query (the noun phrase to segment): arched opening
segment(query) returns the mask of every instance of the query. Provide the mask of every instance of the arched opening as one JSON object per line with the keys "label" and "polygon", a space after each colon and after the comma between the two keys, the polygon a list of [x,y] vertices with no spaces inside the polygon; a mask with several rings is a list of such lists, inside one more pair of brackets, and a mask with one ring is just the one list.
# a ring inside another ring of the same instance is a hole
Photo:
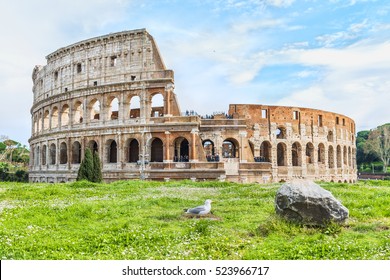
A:
{"label": "arched opening", "polygon": [[44,130],[48,130],[49,128],[49,112],[47,109],[44,113],[44,117],[43,122]]}
{"label": "arched opening", "polygon": [[53,107],[51,117],[51,128],[57,128],[58,126],[58,109],[57,107]]}
{"label": "arched opening", "polygon": [[[217,161],[215,156],[215,149],[213,141],[212,141],[208,139],[202,142],[203,147],[206,157],[207,161]],[[219,159],[218,160],[219,162]]]}
{"label": "arched opening", "polygon": [[115,140],[108,140],[107,143],[108,148],[108,152],[107,154],[108,156],[107,161],[110,163],[117,163],[117,144]]}
{"label": "arched opening", "polygon": [[39,166],[40,164],[40,148],[41,147],[37,146],[35,152],[35,166]]}
{"label": "arched opening", "polygon": [[66,164],[68,162],[67,151],[67,146],[65,142],[62,142],[60,145],[60,164]]}
{"label": "arched opening", "polygon": [[81,162],[81,144],[77,141],[75,141],[72,146],[72,163],[75,164],[80,164]]}
{"label": "arched opening", "polygon": [[239,147],[238,142],[234,139],[227,139],[223,141],[222,146],[222,156],[225,158],[237,158],[240,156],[238,155]]}
{"label": "arched opening", "polygon": [[279,143],[277,146],[277,165],[280,166],[287,166],[287,155],[286,151],[287,149],[286,144],[282,143]]}
{"label": "arched opening", "polygon": [[66,103],[62,108],[61,113],[61,126],[65,126],[69,124],[69,107]]}
{"label": "arched opening", "polygon": [[161,139],[157,138],[155,138],[151,143],[151,162],[163,162],[163,143]]}
{"label": "arched opening", "polygon": [[156,117],[163,116],[164,112],[164,99],[162,94],[160,93],[156,93],[158,94],[153,95],[151,103],[151,117]]}
{"label": "arched opening", "polygon": [[311,143],[307,143],[306,146],[306,163],[309,164],[314,164],[315,161],[314,156],[314,145]]}
{"label": "arched opening", "polygon": [[83,104],[79,101],[78,100],[75,104],[74,109],[74,115],[73,122],[74,124],[78,124],[83,122]]}
{"label": "arched opening", "polygon": [[44,145],[42,147],[42,153],[41,151],[42,155],[42,165],[46,165],[47,151],[47,147],[48,146]]}
{"label": "arched opening", "polygon": [[42,113],[39,113],[38,122],[38,132],[41,132],[42,130]]}
{"label": "arched opening", "polygon": [[334,136],[332,131],[329,131],[327,137],[327,141],[329,142],[333,142],[334,140]]}
{"label": "arched opening", "polygon": [[130,108],[129,117],[132,118],[139,118],[140,116],[140,100],[139,96],[133,96],[130,101]]}
{"label": "arched opening", "polygon": [[101,108],[100,103],[97,99],[93,99],[90,103],[88,107],[88,108],[90,112],[90,120],[100,120],[100,116]]}
{"label": "arched opening", "polygon": [[341,158],[342,156],[341,148],[339,144],[337,147],[337,168],[341,168],[342,162]]}
{"label": "arched opening", "polygon": [[130,139],[128,140],[127,141],[127,161],[130,162],[137,162],[139,159],[139,153],[140,155],[139,146],[139,142],[135,139]]}
{"label": "arched opening", "polygon": [[38,123],[37,116],[35,116],[34,119],[34,133],[35,135],[38,131]]}
{"label": "arched opening", "polygon": [[318,162],[324,164],[325,164],[325,148],[324,144],[320,143],[318,146]]}
{"label": "arched opening", "polygon": [[297,142],[294,142],[292,146],[292,165],[295,166],[302,166],[302,149],[301,145]]}
{"label": "arched opening", "polygon": [[260,146],[260,162],[271,162],[271,158],[272,152],[271,153],[272,146],[270,142],[266,141],[264,141]]}
{"label": "arched opening", "polygon": [[54,143],[50,145],[50,162],[48,162],[52,165],[55,165],[56,163],[56,146]]}
{"label": "arched opening", "polygon": [[90,142],[89,140],[88,147],[91,151],[93,155],[94,152],[98,152],[98,145],[96,141],[92,140]]}
{"label": "arched opening", "polygon": [[347,148],[348,147],[344,146],[343,151],[343,163],[346,167],[348,164],[348,153]]}
{"label": "arched opening", "polygon": [[334,168],[334,151],[333,146],[329,146],[328,151],[328,164],[329,168]]}
{"label": "arched opening", "polygon": [[119,104],[118,97],[117,99],[116,97],[112,99],[110,103],[109,111],[108,115],[110,120],[117,120],[119,116]]}
{"label": "arched opening", "polygon": [[174,144],[174,161],[177,162],[188,162],[189,160],[189,143],[187,139],[183,137],[178,137],[180,138],[175,139]]}
{"label": "arched opening", "polygon": [[279,126],[275,132],[276,138],[279,139],[286,139],[287,135],[286,130],[286,128],[282,126]]}
{"label": "arched opening", "polygon": [[348,150],[348,162],[350,167],[352,167],[352,158],[351,147],[349,147]]}

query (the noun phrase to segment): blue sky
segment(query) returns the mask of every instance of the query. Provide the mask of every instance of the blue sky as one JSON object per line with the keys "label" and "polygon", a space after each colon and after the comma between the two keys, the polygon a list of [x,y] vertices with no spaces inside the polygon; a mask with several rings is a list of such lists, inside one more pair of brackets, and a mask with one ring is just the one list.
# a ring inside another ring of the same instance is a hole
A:
{"label": "blue sky", "polygon": [[1,105],[0,112],[0,135],[6,135],[27,145],[31,130],[30,110],[32,103],[32,87],[31,74],[35,64],[45,65],[45,56],[59,48],[88,38],[118,31],[146,28],[155,39],[168,69],[175,70],[175,89],[182,111],[193,110],[201,114],[210,114],[216,111],[227,111],[229,103],[246,103],[308,107],[341,113],[353,118],[356,122],[358,130],[369,129],[390,121],[390,3],[386,1],[354,0],[345,1],[285,0],[207,0],[201,1],[179,0],[136,0],[76,0],[1,0],[0,86]]}

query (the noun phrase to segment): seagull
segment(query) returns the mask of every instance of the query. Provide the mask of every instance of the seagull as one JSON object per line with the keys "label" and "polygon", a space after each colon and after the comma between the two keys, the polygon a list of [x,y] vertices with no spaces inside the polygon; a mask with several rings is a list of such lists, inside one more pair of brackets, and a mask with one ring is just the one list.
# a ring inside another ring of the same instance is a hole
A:
{"label": "seagull", "polygon": [[212,201],[213,200],[207,199],[204,205],[198,206],[194,208],[191,208],[186,211],[186,213],[190,214],[201,215],[205,215],[209,213],[211,209],[211,205]]}

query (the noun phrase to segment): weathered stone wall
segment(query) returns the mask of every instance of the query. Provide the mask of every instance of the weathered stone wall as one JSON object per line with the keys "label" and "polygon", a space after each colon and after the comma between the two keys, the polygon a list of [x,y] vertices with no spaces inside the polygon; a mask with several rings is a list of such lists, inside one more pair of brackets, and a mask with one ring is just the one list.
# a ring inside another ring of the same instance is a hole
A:
{"label": "weathered stone wall", "polygon": [[110,34],[86,40],[60,49],[47,56],[47,65],[35,67],[33,71],[33,85],[34,101],[31,110],[32,118],[30,180],[34,182],[65,182],[75,180],[80,163],[87,147],[98,153],[101,159],[104,180],[147,178],[156,180],[173,179],[214,179],[244,182],[269,182],[301,177],[329,181],[356,181],[355,148],[354,140],[355,128],[353,120],[343,115],[313,109],[256,105],[230,105],[228,115],[216,115],[211,118],[204,118],[194,115],[181,115],[175,92],[173,71],[166,69],[153,38],[145,29]]}

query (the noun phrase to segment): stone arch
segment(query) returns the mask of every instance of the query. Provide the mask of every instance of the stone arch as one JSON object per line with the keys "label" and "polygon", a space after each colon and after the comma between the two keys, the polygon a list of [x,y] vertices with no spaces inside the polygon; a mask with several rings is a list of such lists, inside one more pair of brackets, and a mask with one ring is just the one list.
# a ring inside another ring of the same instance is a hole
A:
{"label": "stone arch", "polygon": [[292,151],[291,149],[292,155],[292,165],[295,166],[302,166],[302,148],[299,142],[294,142],[292,145]]}
{"label": "stone arch", "polygon": [[89,116],[90,120],[100,120],[101,109],[101,105],[99,100],[95,98],[91,100],[88,106]]}
{"label": "stone arch", "polygon": [[325,147],[323,143],[320,143],[318,146],[318,162],[324,164],[325,164]]}
{"label": "stone arch", "polygon": [[207,140],[202,141],[202,145],[204,150],[207,161],[214,161],[215,151],[215,147],[214,142],[209,139],[205,139]]}
{"label": "stone arch", "polygon": [[152,95],[151,102],[151,117],[156,117],[163,116],[164,112],[164,96],[160,93],[156,93]]}
{"label": "stone arch", "polygon": [[287,138],[287,134],[286,129],[284,126],[278,126],[278,127],[275,132],[276,138],[279,139],[285,139]]}
{"label": "stone arch", "polygon": [[343,162],[344,166],[347,166],[348,164],[348,153],[347,148],[345,145],[343,148]]}
{"label": "stone arch", "polygon": [[42,160],[40,161],[42,161],[42,165],[46,165],[47,163],[47,147],[48,146],[44,145],[43,144],[41,153],[42,157],[41,155]]}
{"label": "stone arch", "polygon": [[98,152],[98,143],[94,140],[90,140],[88,143],[88,148],[91,150],[92,154],[95,152],[99,153]]}
{"label": "stone arch", "polygon": [[163,162],[164,157],[163,144],[162,140],[159,138],[154,138],[151,142],[151,162]]}
{"label": "stone arch", "polygon": [[334,150],[333,146],[330,145],[328,148],[328,164],[329,168],[334,168]]}
{"label": "stone arch", "polygon": [[117,143],[115,140],[111,139],[109,139],[106,144],[107,150],[107,162],[110,163],[117,163],[118,159],[118,150]]}
{"label": "stone arch", "polygon": [[228,138],[224,140],[222,144],[222,157],[227,158],[239,158],[239,145],[237,140],[233,138]]}
{"label": "stone arch", "polygon": [[67,149],[67,144],[64,142],[63,141],[60,145],[60,164],[66,164],[68,162]]}
{"label": "stone arch", "polygon": [[34,134],[38,133],[38,118],[36,114],[34,117],[34,128],[33,132]]}
{"label": "stone arch", "polygon": [[43,128],[44,130],[48,130],[50,127],[50,125],[49,120],[50,122],[49,110],[45,110],[43,117]]}
{"label": "stone arch", "polygon": [[35,149],[35,155],[34,160],[35,158],[35,164],[33,165],[38,166],[40,165],[40,146],[37,146]]}
{"label": "stone arch", "polygon": [[84,110],[83,105],[80,101],[76,101],[75,105],[74,106],[74,113],[73,122],[74,124],[78,124],[83,122],[83,114]]}
{"label": "stone arch", "polygon": [[108,113],[107,115],[109,120],[117,120],[119,117],[119,102],[117,97],[115,96],[113,96],[108,99],[109,108],[108,109]]}
{"label": "stone arch", "polygon": [[81,146],[80,142],[76,141],[72,144],[72,163],[75,164],[80,164],[81,162]]}
{"label": "stone arch", "polygon": [[125,157],[127,162],[135,162],[139,161],[139,153],[140,155],[139,143],[137,139],[131,138],[126,141],[126,147],[125,149],[126,153],[126,157]]}
{"label": "stone arch", "polygon": [[337,145],[336,151],[337,163],[337,168],[341,168],[342,166],[342,154],[340,145]]}
{"label": "stone arch", "polygon": [[70,105],[66,104],[62,106],[61,113],[61,126],[65,126],[69,124],[69,106]]}
{"label": "stone arch", "polygon": [[57,128],[58,126],[58,107],[54,106],[56,107],[53,107],[51,117],[51,128]]}
{"label": "stone arch", "polygon": [[130,98],[129,111],[129,118],[139,118],[140,116],[141,107],[140,98],[139,96],[135,95]]}
{"label": "stone arch", "polygon": [[49,152],[50,154],[50,160],[49,164],[51,165],[55,165],[56,163],[56,146],[53,142],[50,146]]}
{"label": "stone arch", "polygon": [[278,143],[277,148],[277,165],[280,166],[287,166],[287,147],[285,143]]}
{"label": "stone arch", "polygon": [[174,161],[177,162],[188,162],[189,160],[189,144],[188,140],[184,137],[179,137],[174,140]]}
{"label": "stone arch", "polygon": [[352,167],[352,158],[351,147],[348,147],[348,162],[350,167]]}
{"label": "stone arch", "polygon": [[356,168],[356,148],[352,148],[352,165],[351,163],[352,168]]}
{"label": "stone arch", "polygon": [[38,117],[38,132],[41,132],[42,130],[42,112],[39,112]]}
{"label": "stone arch", "polygon": [[260,161],[263,162],[271,162],[272,160],[272,146],[270,142],[268,141],[263,141],[260,146]]}
{"label": "stone arch", "polygon": [[310,164],[314,164],[315,160],[314,155],[314,145],[310,142],[306,144],[306,163]]}

